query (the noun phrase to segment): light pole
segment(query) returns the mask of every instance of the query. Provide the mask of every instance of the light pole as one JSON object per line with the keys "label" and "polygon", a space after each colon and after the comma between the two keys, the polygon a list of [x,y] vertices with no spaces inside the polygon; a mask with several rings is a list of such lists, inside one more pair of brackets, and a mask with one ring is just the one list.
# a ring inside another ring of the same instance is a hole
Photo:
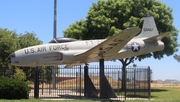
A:
{"label": "light pole", "polygon": [[57,2],[58,1],[54,0],[54,20],[53,33],[53,38],[56,38],[56,34],[57,36],[56,32],[56,28],[57,16]]}
{"label": "light pole", "polygon": [[[57,7],[57,2],[58,1],[54,0],[54,20],[53,33],[53,37],[55,40],[56,36],[56,26],[57,18],[57,14],[56,16],[57,12],[56,13],[57,9],[56,11]],[[55,89],[56,89],[56,67],[58,66],[53,66],[52,71],[52,88]]]}

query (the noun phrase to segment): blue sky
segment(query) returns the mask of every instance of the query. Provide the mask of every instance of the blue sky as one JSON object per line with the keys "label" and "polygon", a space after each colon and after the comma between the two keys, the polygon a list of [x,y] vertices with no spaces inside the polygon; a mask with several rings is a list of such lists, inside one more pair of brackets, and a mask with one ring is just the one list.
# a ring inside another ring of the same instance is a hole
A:
{"label": "blue sky", "polygon": [[[45,43],[48,43],[53,37],[53,10],[54,0],[5,0],[1,0],[0,9],[0,28],[7,28],[10,30],[15,30],[18,34],[27,32],[34,32],[38,35],[36,36]],[[62,31],[69,27],[69,25],[81,19],[85,19],[87,13],[93,2],[95,3],[99,0],[57,0],[57,37],[63,37],[63,35]],[[154,79],[176,79],[180,80],[180,63],[179,63],[175,60],[174,60],[173,56],[164,56],[164,58],[160,60],[156,60],[152,58],[143,60],[140,62],[135,60],[135,64],[139,66],[150,66],[153,72],[152,77]],[[180,0],[177,0],[173,2],[170,0],[160,0],[165,4],[173,9],[174,23],[175,27],[180,31],[180,21],[179,8]],[[122,64],[118,61],[114,62],[107,62],[104,64],[113,64],[115,65]],[[178,36],[178,41],[180,44],[180,36]],[[180,52],[175,53],[179,55],[180,55]]]}

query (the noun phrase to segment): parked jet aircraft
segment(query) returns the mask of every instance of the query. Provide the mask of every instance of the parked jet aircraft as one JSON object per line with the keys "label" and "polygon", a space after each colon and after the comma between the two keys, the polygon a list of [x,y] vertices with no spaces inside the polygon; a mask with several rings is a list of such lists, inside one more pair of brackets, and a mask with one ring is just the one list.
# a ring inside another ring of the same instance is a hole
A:
{"label": "parked jet aircraft", "polygon": [[70,38],[56,38],[51,41],[47,44],[38,45],[21,49],[9,55],[8,60],[12,65],[19,66],[34,66],[55,65],[66,64],[65,68],[68,68],[74,65],[77,65],[86,64],[90,62],[98,62],[102,57],[105,61],[133,57],[131,56],[136,56],[153,52],[161,50],[163,50],[164,46],[164,44],[161,40],[162,38],[166,36],[171,33],[158,34],[158,31],[153,17],[152,16],[148,16],[147,18],[146,16],[143,25],[143,27],[140,34],[139,35],[140,29],[138,28],[128,28],[117,34],[108,39],[88,40],[78,40]]}

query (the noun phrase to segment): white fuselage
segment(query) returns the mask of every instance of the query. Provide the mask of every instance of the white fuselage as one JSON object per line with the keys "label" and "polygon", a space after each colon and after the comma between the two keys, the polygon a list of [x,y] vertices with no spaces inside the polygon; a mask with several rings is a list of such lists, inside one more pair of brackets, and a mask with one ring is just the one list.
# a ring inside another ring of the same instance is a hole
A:
{"label": "white fuselage", "polygon": [[[101,43],[105,40],[103,39],[99,39],[101,40],[79,40],[71,42],[63,43],[51,43],[40,45],[29,47],[19,50],[14,53],[15,54],[15,58],[12,57],[11,60],[11,64],[18,66],[36,66],[51,65],[70,64],[82,64],[91,62],[95,62],[99,61],[99,57],[98,56],[90,59],[86,59],[82,57],[78,57],[74,56],[77,55],[87,51],[88,50]],[[103,59],[106,61],[111,60],[115,60],[124,58],[128,58],[134,56],[136,56],[153,52],[161,50],[165,47],[164,46],[163,42],[159,41],[149,42],[144,42],[143,39],[145,38],[137,38],[135,37],[126,44],[123,48],[124,49],[119,49],[119,52],[111,54],[110,56],[107,56]]]}

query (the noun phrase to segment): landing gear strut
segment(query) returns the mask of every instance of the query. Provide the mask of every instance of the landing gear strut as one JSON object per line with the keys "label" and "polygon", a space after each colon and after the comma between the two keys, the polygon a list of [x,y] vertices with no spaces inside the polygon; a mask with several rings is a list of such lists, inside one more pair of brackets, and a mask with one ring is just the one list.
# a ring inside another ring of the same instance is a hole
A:
{"label": "landing gear strut", "polygon": [[100,69],[100,98],[117,98],[117,97],[114,92],[112,88],[111,87],[111,86],[108,81],[104,73],[104,60],[102,57],[99,61]]}
{"label": "landing gear strut", "polygon": [[97,97],[98,95],[98,93],[90,78],[88,74],[88,67],[87,63],[84,67],[84,96],[87,97]]}

